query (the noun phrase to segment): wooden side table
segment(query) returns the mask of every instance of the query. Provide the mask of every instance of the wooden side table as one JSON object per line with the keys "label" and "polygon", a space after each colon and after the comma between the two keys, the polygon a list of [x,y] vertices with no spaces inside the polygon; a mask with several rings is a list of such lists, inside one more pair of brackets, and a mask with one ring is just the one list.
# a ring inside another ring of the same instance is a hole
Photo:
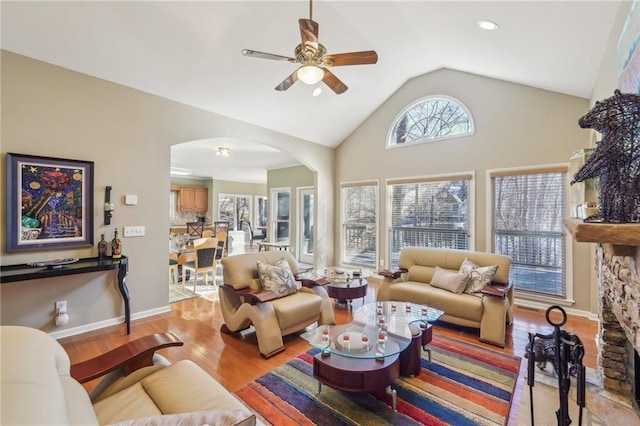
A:
{"label": "wooden side table", "polygon": [[346,309],[352,309],[352,299],[362,298],[363,303],[364,305],[364,299],[367,293],[368,285],[368,281],[365,279],[357,279],[349,282],[338,282],[334,281],[329,283],[325,287],[329,297],[336,299],[337,303],[346,305]]}

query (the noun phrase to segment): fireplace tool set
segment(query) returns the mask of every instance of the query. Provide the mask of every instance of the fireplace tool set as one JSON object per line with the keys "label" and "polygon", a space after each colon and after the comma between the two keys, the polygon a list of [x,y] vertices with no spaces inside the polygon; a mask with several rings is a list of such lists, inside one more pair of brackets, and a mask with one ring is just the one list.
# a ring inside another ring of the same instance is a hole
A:
{"label": "fireplace tool set", "polygon": [[[576,377],[576,388],[577,392],[576,403],[579,407],[579,417],[578,424],[582,426],[582,416],[585,405],[585,378],[586,372],[582,361],[584,354],[584,348],[580,338],[576,335],[565,331],[560,328],[566,323],[567,317],[566,313],[562,307],[555,305],[548,308],[545,315],[548,323],[554,327],[554,331],[547,335],[529,332],[529,344],[527,345],[525,357],[528,358],[528,374],[527,383],[530,389],[531,419],[531,425],[534,426],[534,414],[533,391],[535,379],[535,368],[536,364],[541,368],[545,367],[547,362],[551,362],[558,379],[559,398],[560,406],[556,413],[558,426],[565,426],[571,424],[568,407],[568,398],[571,382],[571,375]],[[554,310],[559,310],[562,316],[561,320],[555,324],[549,314]]]}

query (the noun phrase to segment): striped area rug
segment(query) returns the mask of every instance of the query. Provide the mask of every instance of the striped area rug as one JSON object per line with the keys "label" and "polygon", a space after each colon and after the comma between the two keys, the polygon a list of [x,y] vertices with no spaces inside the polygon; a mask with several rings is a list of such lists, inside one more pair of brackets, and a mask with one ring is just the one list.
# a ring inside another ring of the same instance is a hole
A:
{"label": "striped area rug", "polygon": [[381,425],[385,424],[402,425],[424,424],[431,425],[505,425],[508,419],[514,390],[517,380],[521,358],[435,335],[432,344],[432,363],[428,362],[426,353],[423,354],[421,375],[414,378],[401,377],[393,386],[397,391],[397,413],[391,409],[391,397],[383,391],[369,394],[344,393],[323,385],[322,391],[318,396],[318,383],[313,377],[313,357],[317,352],[316,348],[308,351],[243,387],[235,393],[268,424],[277,425]]}

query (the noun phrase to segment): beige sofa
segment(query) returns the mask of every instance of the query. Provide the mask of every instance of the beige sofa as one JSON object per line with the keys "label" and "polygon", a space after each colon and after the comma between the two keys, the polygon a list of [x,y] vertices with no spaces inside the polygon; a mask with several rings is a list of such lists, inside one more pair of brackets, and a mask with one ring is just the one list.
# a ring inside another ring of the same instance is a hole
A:
{"label": "beige sofa", "polygon": [[[193,362],[185,360],[169,365],[166,360],[156,354],[153,365],[130,371],[126,377],[120,368],[109,374],[108,383],[100,382],[97,387],[99,391],[90,396],[82,385],[73,377],[86,370],[71,368],[69,357],[60,344],[48,334],[36,329],[18,326],[0,326],[1,360],[1,425],[91,425],[106,424],[139,425],[256,425],[256,416],[221,385]],[[126,352],[153,356],[153,351],[149,352],[131,344],[126,346]],[[92,375],[85,375],[85,379],[91,379]],[[170,342],[164,347],[176,345]]]}
{"label": "beige sofa", "polygon": [[[505,346],[507,327],[513,320],[513,289],[509,281],[510,258],[506,256],[483,252],[417,247],[402,248],[398,264],[400,270],[382,279],[377,295],[377,300],[393,300],[425,304],[444,311],[444,315],[440,319],[446,322],[466,327],[479,328],[481,341],[503,347]],[[451,272],[458,272],[466,258],[481,267],[497,265],[498,267],[492,281],[492,285],[475,294],[463,293],[459,294],[430,285],[437,266]]]}
{"label": "beige sofa", "polygon": [[272,291],[264,289],[258,274],[257,261],[272,265],[283,259],[287,262],[292,273],[297,279],[298,269],[296,259],[288,251],[263,251],[229,256],[222,259],[224,284],[221,288],[220,297],[220,304],[224,320],[222,331],[229,334],[237,334],[253,325],[258,342],[259,351],[262,357],[268,358],[285,350],[282,337],[302,330],[316,322],[320,324],[334,324],[334,316],[330,298],[324,288],[306,280],[298,281],[299,287],[295,293],[280,297]]}

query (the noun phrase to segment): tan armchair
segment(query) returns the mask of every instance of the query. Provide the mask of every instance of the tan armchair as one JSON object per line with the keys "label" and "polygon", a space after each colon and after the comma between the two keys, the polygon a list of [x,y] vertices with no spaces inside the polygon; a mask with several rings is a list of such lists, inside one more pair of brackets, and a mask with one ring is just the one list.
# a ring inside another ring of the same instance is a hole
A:
{"label": "tan armchair", "polygon": [[309,281],[300,282],[298,292],[279,298],[274,292],[264,289],[259,278],[257,265],[258,261],[270,264],[274,264],[282,258],[286,260],[293,274],[298,275],[297,263],[289,252],[274,251],[241,254],[222,258],[224,284],[221,288],[220,303],[224,320],[221,330],[229,334],[238,333],[254,325],[261,357],[268,358],[285,350],[282,337],[297,332],[316,322],[320,324],[334,324],[333,309],[329,298],[324,288]]}
{"label": "tan armchair", "polygon": [[[2,325],[0,329],[0,357],[2,364],[0,391],[0,425],[96,425],[103,424],[154,425],[233,425],[251,426],[256,424],[256,415],[212,377],[192,361],[184,359],[173,364],[155,351],[183,344],[175,335],[167,333],[154,334],[134,340],[94,358],[71,365],[69,357],[62,346],[52,337],[40,330],[26,327]],[[98,378],[102,378],[89,394],[82,384]]]}

